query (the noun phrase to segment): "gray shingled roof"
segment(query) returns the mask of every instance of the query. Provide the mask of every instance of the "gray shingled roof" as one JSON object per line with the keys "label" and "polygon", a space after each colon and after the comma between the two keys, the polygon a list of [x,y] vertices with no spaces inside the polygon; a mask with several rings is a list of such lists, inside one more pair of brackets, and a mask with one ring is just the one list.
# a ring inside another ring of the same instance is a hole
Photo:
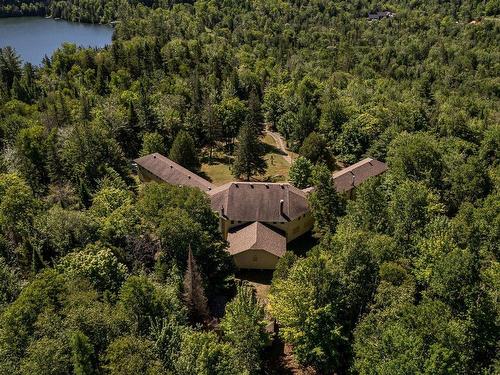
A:
{"label": "gray shingled roof", "polygon": [[173,161],[158,153],[153,153],[134,160],[138,165],[157,177],[162,180],[170,184],[175,185],[189,186],[198,188],[203,191],[211,190],[213,186],[211,183]]}
{"label": "gray shingled roof", "polygon": [[[257,221],[266,222],[285,222],[293,220],[308,212],[309,210],[306,194],[302,191],[286,183],[231,182],[222,186],[215,188],[208,192],[211,202],[212,209],[230,220],[249,222]],[[280,205],[283,204],[283,213],[280,212]]]}
{"label": "gray shingled roof", "polygon": [[376,176],[385,172],[388,168],[386,164],[375,159],[370,158],[366,158],[354,164],[339,171],[334,172],[332,176],[335,186],[338,192],[346,192],[361,184],[370,177]]}
{"label": "gray shingled roof", "polygon": [[283,256],[286,251],[286,237],[280,233],[278,231],[258,222],[242,227],[235,228],[228,233],[229,253],[233,255],[249,250],[263,250],[279,257]]}

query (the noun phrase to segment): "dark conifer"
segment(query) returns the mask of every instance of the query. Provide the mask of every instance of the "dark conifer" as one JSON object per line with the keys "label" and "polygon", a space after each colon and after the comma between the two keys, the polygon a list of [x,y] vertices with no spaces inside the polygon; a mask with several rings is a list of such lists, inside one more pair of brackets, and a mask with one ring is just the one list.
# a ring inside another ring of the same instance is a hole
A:
{"label": "dark conifer", "polygon": [[235,154],[235,158],[232,167],[232,173],[235,177],[239,178],[243,177],[248,182],[252,176],[256,174],[263,174],[266,170],[267,164],[264,158],[265,149],[262,143],[259,139],[257,133],[249,124],[245,124],[240,130],[237,139],[237,144]]}
{"label": "dark conifer", "polygon": [[173,143],[169,154],[169,158],[186,168],[192,171],[197,171],[200,167],[200,163],[198,157],[197,152],[193,138],[185,131],[181,130],[177,135]]}
{"label": "dark conifer", "polygon": [[94,351],[93,347],[91,343],[86,335],[80,332],[75,332],[71,338],[71,343],[72,361],[74,373],[76,375],[91,375],[96,373],[93,365],[94,359]]}
{"label": "dark conifer", "polygon": [[263,117],[261,109],[261,103],[258,95],[255,89],[252,89],[250,92],[247,104],[248,106],[249,113],[247,121],[251,124],[254,129],[258,129],[259,132],[262,132],[263,128]]}
{"label": "dark conifer", "polygon": [[184,290],[183,298],[188,310],[190,318],[193,323],[205,321],[209,315],[208,305],[203,286],[201,273],[198,268],[192,252],[191,246],[189,246],[187,266],[183,284]]}

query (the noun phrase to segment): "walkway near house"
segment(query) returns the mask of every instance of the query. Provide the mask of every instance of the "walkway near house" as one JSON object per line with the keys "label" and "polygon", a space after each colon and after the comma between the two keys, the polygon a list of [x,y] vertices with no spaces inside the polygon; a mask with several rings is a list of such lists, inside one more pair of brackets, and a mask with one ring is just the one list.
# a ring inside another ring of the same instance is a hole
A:
{"label": "walkway near house", "polygon": [[287,150],[285,142],[283,138],[279,133],[269,130],[268,126],[265,132],[271,136],[274,140],[276,144],[276,147],[282,151],[284,153],[283,157],[290,165],[292,162],[292,154]]}

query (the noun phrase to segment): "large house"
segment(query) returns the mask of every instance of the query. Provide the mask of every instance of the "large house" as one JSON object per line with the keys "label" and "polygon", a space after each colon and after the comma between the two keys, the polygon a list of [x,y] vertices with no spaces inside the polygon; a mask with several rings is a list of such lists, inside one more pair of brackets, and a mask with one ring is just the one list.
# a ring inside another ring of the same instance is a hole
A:
{"label": "large house", "polygon": [[[251,269],[275,269],[277,261],[286,253],[287,243],[310,231],[314,225],[308,204],[307,195],[312,189],[301,190],[287,183],[243,182],[232,182],[216,187],[209,182],[160,154],[156,153],[141,157],[135,160],[141,180],[163,182],[174,185],[195,187],[205,192],[209,197],[212,209],[218,213],[221,233],[229,243],[229,252],[238,268]],[[352,189],[370,177],[384,172],[388,168],[385,164],[374,159],[368,158],[333,174],[333,180],[338,191],[342,193],[350,194]]]}
{"label": "large house", "polygon": [[286,252],[286,244],[301,235],[311,230],[313,223],[308,205],[306,193],[287,183],[281,183],[231,182],[208,192],[213,210],[219,213],[221,231],[230,244],[229,250],[238,268],[274,269],[278,260]]}

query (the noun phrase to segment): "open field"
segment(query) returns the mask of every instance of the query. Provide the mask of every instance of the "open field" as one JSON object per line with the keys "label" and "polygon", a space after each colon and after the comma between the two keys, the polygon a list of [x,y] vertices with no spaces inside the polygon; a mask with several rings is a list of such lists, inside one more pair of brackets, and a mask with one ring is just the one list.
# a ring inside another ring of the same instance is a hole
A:
{"label": "open field", "polygon": [[[278,148],[273,137],[267,134],[262,139],[266,148],[266,153],[265,158],[267,162],[268,166],[266,173],[261,176],[255,176],[253,180],[258,181],[282,182],[288,180],[288,171],[290,166],[289,162],[285,159],[286,154]],[[215,185],[221,185],[234,180],[230,170],[230,165],[231,159],[226,155],[215,153],[214,158],[214,162],[210,164],[206,163],[202,165],[201,171],[204,177],[208,179]]]}
{"label": "open field", "polygon": [[234,180],[234,179],[229,168],[229,164],[223,163],[219,161],[216,161],[211,164],[205,163],[202,165],[201,170],[204,178],[206,178],[214,184],[217,185],[222,185],[226,183]]}

